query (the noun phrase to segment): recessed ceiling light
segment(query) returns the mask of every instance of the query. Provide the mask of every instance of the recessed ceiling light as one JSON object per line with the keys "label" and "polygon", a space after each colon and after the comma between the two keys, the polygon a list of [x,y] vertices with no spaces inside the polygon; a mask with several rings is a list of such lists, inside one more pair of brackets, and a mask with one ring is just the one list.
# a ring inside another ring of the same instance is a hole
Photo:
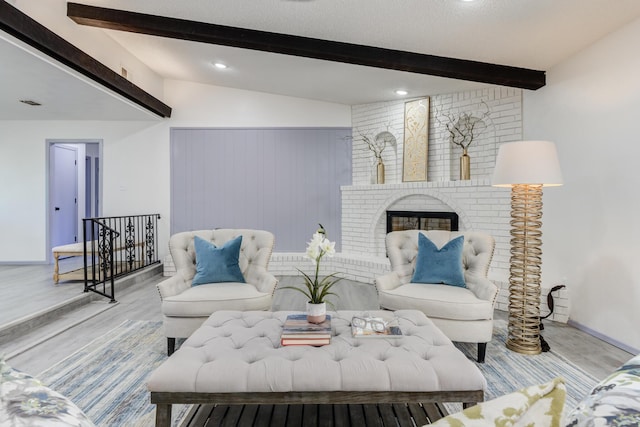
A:
{"label": "recessed ceiling light", "polygon": [[213,64],[214,66],[215,67],[219,69],[226,69],[227,67],[228,66],[224,64],[219,62],[217,62]]}
{"label": "recessed ceiling light", "polygon": [[399,89],[400,90],[396,90],[395,93],[400,96],[403,96],[408,94],[409,93],[405,90]]}

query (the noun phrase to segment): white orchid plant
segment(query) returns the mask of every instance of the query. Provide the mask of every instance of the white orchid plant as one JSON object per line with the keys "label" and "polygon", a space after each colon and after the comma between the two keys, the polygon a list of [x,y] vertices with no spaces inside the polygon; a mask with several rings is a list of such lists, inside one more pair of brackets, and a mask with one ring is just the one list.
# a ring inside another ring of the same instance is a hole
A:
{"label": "white orchid plant", "polygon": [[[315,274],[313,278],[299,269],[298,270],[304,277],[306,289],[289,286],[284,287],[280,289],[292,289],[303,293],[307,298],[309,303],[316,304],[320,304],[325,302],[325,298],[329,295],[337,295],[331,291],[332,287],[342,279],[336,277],[337,272],[324,277],[320,281],[319,274],[321,260],[324,256],[331,257],[335,254],[335,242],[331,242],[326,236],[326,232],[323,226],[319,223],[320,227],[314,234],[307,247],[305,257],[311,260],[315,266]],[[329,301],[328,304],[332,305]]]}

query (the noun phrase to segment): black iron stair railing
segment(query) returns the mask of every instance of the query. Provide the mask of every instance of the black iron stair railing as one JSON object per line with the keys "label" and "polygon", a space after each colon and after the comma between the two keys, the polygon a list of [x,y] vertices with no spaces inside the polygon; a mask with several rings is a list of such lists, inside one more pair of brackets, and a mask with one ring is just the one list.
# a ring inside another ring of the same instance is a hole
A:
{"label": "black iron stair railing", "polygon": [[157,233],[159,214],[147,214],[143,215],[90,218],[83,219],[84,251],[84,292],[94,292],[106,297],[115,303],[115,280],[153,264],[159,263],[158,254],[158,242]]}

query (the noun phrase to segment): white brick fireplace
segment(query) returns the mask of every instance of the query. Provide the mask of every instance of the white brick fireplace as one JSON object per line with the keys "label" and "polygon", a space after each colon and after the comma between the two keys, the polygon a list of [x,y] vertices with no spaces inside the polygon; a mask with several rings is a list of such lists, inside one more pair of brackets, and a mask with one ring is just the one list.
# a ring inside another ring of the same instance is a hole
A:
{"label": "white brick fireplace", "polygon": [[[385,257],[386,211],[391,210],[455,212],[459,215],[459,230],[474,230],[488,232],[496,238],[496,249],[489,277],[502,287],[507,287],[509,263],[509,229],[510,207],[509,190],[490,187],[490,180],[499,144],[520,139],[522,134],[522,94],[520,90],[497,88],[483,90],[434,96],[430,97],[427,182],[402,183],[402,173],[404,130],[404,100],[354,106],[352,112],[354,134],[353,153],[353,186],[342,187],[342,256],[354,256],[371,260],[388,268],[388,262]],[[491,116],[487,129],[470,147],[472,180],[458,181],[460,148],[450,145],[444,126],[436,117],[436,113],[451,113],[472,112],[480,109],[482,100],[490,107]],[[385,149],[383,156],[386,169],[386,185],[371,184],[373,176],[373,157],[356,135],[363,134],[372,136],[386,129],[396,137],[397,145]],[[498,308],[507,309],[506,292],[500,292]],[[359,277],[358,279],[370,282],[375,278]]]}

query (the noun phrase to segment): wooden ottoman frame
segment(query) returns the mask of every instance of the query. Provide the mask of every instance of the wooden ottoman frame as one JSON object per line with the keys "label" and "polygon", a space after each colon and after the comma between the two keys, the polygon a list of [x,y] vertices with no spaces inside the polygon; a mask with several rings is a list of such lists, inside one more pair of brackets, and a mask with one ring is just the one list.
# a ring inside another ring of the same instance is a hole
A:
{"label": "wooden ottoman frame", "polygon": [[484,400],[484,394],[482,390],[472,391],[411,392],[351,392],[347,391],[315,392],[258,393],[204,393],[182,392],[151,392],[151,403],[156,404],[156,427],[171,427],[171,420],[172,404],[223,404],[227,405],[258,404],[358,404],[397,403],[463,402],[463,407],[466,408]]}

